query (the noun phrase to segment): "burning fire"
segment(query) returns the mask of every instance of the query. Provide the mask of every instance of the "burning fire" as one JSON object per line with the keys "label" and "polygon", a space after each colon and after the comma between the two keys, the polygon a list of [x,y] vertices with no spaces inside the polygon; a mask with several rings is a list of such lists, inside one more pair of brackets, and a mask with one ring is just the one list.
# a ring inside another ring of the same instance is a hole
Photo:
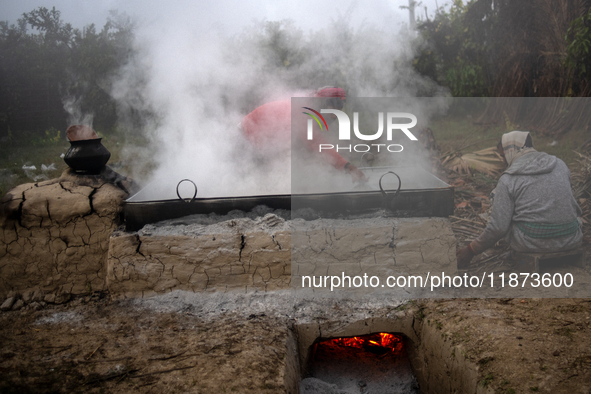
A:
{"label": "burning fire", "polygon": [[387,333],[377,333],[368,335],[343,338],[336,338],[322,342],[322,345],[345,347],[351,347],[368,350],[379,348],[390,350],[394,352],[401,349],[402,343],[402,338],[396,335]]}

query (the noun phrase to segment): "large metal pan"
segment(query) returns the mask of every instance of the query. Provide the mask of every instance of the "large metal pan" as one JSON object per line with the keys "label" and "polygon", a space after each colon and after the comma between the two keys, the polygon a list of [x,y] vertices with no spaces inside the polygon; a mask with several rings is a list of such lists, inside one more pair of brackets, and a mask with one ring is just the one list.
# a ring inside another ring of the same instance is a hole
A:
{"label": "large metal pan", "polygon": [[337,217],[346,214],[354,214],[377,210],[384,212],[389,216],[404,217],[446,217],[454,213],[454,189],[432,174],[418,167],[395,168],[391,167],[360,168],[370,180],[361,190],[341,192],[298,194],[243,196],[238,197],[200,198],[195,185],[195,195],[183,199],[177,191],[178,199],[154,200],[147,200],[150,185],[126,200],[124,207],[125,226],[128,231],[138,230],[146,224],[196,214],[205,214],[214,213],[222,215],[234,210],[250,211],[261,204],[270,208],[290,210],[297,216],[298,209],[313,209],[316,215],[323,217]]}

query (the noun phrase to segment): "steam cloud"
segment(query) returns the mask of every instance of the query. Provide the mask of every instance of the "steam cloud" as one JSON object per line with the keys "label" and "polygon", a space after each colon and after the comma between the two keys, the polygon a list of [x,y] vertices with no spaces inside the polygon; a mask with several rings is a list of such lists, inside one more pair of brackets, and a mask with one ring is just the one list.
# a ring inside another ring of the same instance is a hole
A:
{"label": "steam cloud", "polygon": [[[389,31],[367,24],[353,28],[345,16],[320,29],[304,33],[291,21],[254,23],[237,35],[228,35],[216,29],[207,31],[187,21],[178,20],[178,15],[173,19],[162,18],[158,23],[144,24],[137,32],[137,53],[113,85],[113,96],[126,108],[155,113],[145,127],[158,148],[154,159],[159,164],[153,175],[151,187],[154,193],[146,198],[151,199],[176,198],[175,188],[180,179],[191,178],[199,187],[199,196],[234,196],[290,193],[291,184],[289,155],[262,160],[256,149],[245,139],[237,126],[244,116],[258,106],[269,101],[307,94],[322,86],[330,85],[344,87],[350,97],[406,97],[443,95],[437,86],[416,74],[411,67],[413,53],[412,36],[404,27],[397,31]],[[342,176],[327,166],[315,172],[340,182]],[[186,196],[192,195],[192,186],[187,189],[181,192]]]}
{"label": "steam cloud", "polygon": [[68,124],[73,125],[77,124],[81,124],[92,128],[94,115],[87,113],[83,113],[80,104],[80,99],[73,97],[68,97],[62,100],[64,109],[68,114]]}

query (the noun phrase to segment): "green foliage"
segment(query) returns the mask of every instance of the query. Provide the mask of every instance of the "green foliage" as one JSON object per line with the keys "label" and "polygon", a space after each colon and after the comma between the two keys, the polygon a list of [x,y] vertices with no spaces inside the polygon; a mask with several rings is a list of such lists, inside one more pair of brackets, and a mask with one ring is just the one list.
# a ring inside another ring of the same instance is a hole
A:
{"label": "green foliage", "polygon": [[565,39],[567,43],[565,65],[573,70],[578,78],[587,79],[591,74],[591,12],[590,12],[572,21],[567,32]]}
{"label": "green foliage", "polygon": [[506,112],[504,112],[503,115],[504,115],[505,127],[507,131],[519,130],[519,125],[512,122],[510,118]]}
{"label": "green foliage", "polygon": [[485,95],[486,93],[486,87],[483,78],[483,70],[481,66],[462,60],[464,59],[459,58],[456,63],[456,67],[451,67],[446,70],[445,77],[445,84],[451,89],[452,93],[455,97],[469,97]]}
{"label": "green foliage", "polygon": [[[567,0],[548,2],[509,0],[470,0],[465,4],[460,0],[454,0],[450,6],[439,8],[433,18],[418,22],[417,26],[422,42],[414,61],[415,70],[448,88],[454,97],[478,96],[523,97],[588,96],[591,89],[590,81],[591,69],[591,14],[587,0],[575,7]],[[581,10],[587,13],[581,16]]]}
{"label": "green foliage", "polygon": [[443,7],[438,9],[433,20],[420,21],[417,26],[423,40],[422,47],[414,61],[414,66],[417,71],[432,78],[439,83],[449,88],[454,97],[474,97],[487,96],[489,92],[489,84],[487,80],[486,66],[487,50],[485,36],[485,31],[491,29],[493,15],[482,15],[482,10],[477,7],[478,2],[472,1],[465,5],[461,0],[455,0],[447,12]]}
{"label": "green foliage", "polygon": [[110,78],[128,59],[132,51],[133,24],[127,16],[112,12],[102,30],[97,31],[94,24],[78,30],[61,20],[60,12],[54,8],[40,7],[20,17],[16,25],[0,22],[0,127],[0,139],[6,139],[11,129],[14,136],[23,131],[34,132],[42,139],[46,138],[44,131],[52,127],[64,129],[68,121],[63,102],[67,97],[77,102],[81,113],[94,115],[94,122],[98,127],[112,128],[116,120],[115,104],[108,93]]}
{"label": "green foliage", "polygon": [[50,144],[57,144],[64,141],[64,137],[60,130],[56,130],[56,129],[52,127],[45,131],[43,136],[39,135],[36,135],[31,138],[30,141],[33,146],[44,146]]}

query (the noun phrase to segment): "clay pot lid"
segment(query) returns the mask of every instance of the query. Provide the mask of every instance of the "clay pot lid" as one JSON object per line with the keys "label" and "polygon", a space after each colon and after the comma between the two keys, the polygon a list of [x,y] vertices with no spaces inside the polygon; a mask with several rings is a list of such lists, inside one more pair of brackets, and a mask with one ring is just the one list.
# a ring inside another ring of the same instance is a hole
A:
{"label": "clay pot lid", "polygon": [[73,141],[96,139],[99,138],[96,132],[91,128],[85,125],[73,125],[68,128],[66,132],[68,140]]}

